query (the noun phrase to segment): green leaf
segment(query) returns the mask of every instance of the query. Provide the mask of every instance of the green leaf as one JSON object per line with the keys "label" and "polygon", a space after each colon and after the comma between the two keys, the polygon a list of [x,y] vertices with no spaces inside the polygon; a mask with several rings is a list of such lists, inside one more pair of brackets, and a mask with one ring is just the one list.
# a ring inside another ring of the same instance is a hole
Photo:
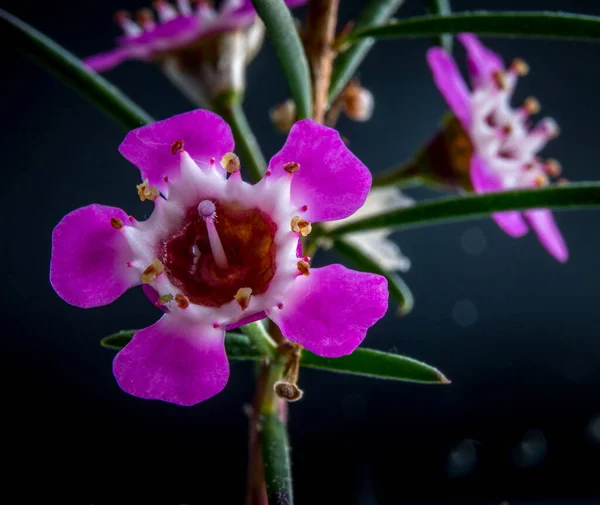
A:
{"label": "green leaf", "polygon": [[376,259],[367,255],[361,250],[342,238],[339,238],[333,241],[333,249],[343,256],[349,259],[355,266],[361,270],[378,274],[384,276],[388,281],[388,286],[390,294],[395,298],[399,305],[398,311],[400,315],[406,315],[412,310],[414,303],[414,299],[409,287],[406,284],[395,272],[385,269],[378,263]]}
{"label": "green leaf", "polygon": [[583,182],[542,188],[514,190],[510,191],[439,199],[418,204],[412,207],[401,209],[355,221],[326,232],[320,229],[318,233],[324,233],[332,237],[336,237],[353,232],[385,228],[396,229],[483,217],[495,212],[511,210],[523,210],[541,208],[568,209],[580,209],[600,206],[600,182]]}
{"label": "green leaf", "polygon": [[409,18],[396,22],[355,31],[349,35],[349,41],[359,40],[368,37],[374,37],[378,39],[410,37],[427,37],[447,33],[473,32],[481,35],[534,37],[580,39],[594,41],[600,40],[600,17],[568,13],[539,11],[541,12],[466,12],[445,16],[433,15]]}
{"label": "green leaf", "polygon": [[241,96],[228,94],[215,99],[213,106],[216,112],[220,114],[231,127],[235,139],[236,151],[239,152],[244,163],[243,168],[246,168],[253,182],[258,182],[266,171],[267,163],[262,153],[259,145],[248,123],[241,104]]}
{"label": "green leaf", "polygon": [[47,37],[32,27],[0,8],[0,29],[7,44],[24,51],[31,56],[40,64],[60,79],[64,81],[101,109],[126,129],[130,130],[153,122],[154,120],[120,91],[99,75],[87,69],[82,62],[69,52]]}
{"label": "green leaf", "polygon": [[314,368],[335,372],[365,376],[381,379],[388,379],[411,382],[447,384],[451,382],[438,370],[422,362],[400,355],[364,348],[357,348],[351,355],[335,358],[324,358],[305,351],[302,352],[301,365],[305,367]]}
{"label": "green leaf", "polygon": [[[452,11],[449,0],[429,0],[429,11],[435,15],[446,16],[450,15]],[[452,53],[453,40],[451,34],[446,33],[436,37],[436,44],[442,47],[450,54]]]}
{"label": "green leaf", "polygon": [[[445,383],[449,382],[441,372],[431,366],[410,358],[399,355],[363,348],[357,348],[352,355],[336,358],[323,358],[304,350],[302,351],[301,366],[333,372],[412,382],[435,383]],[[235,360],[260,360],[262,356],[250,343],[249,339],[244,335],[236,333],[226,333],[225,344],[228,357]],[[122,349],[131,339],[136,330],[125,330],[106,337],[101,341],[101,345],[109,349],[118,350]]]}
{"label": "green leaf", "polygon": [[286,428],[276,412],[270,412],[263,415],[261,419],[262,423],[262,438],[265,481],[267,492],[267,500],[269,505],[293,505],[291,470],[288,438]]}
{"label": "green leaf", "polygon": [[[367,38],[358,42],[348,49],[337,56],[334,62],[329,93],[329,103],[331,104],[338,96],[355,73],[375,42],[375,39]],[[365,7],[357,19],[355,26],[355,30],[365,29],[386,22],[395,13],[405,0],[371,0]]]}
{"label": "green leaf", "polygon": [[288,84],[291,95],[296,105],[297,118],[302,119],[312,117],[312,95],[309,66],[303,47],[289,9],[283,0],[252,0],[253,5],[266,27],[267,33],[274,46]]}

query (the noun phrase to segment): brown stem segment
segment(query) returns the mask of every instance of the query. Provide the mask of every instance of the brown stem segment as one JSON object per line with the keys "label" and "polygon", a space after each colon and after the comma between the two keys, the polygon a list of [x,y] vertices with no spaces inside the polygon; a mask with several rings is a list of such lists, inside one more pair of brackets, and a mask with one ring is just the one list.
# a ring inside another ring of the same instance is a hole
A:
{"label": "brown stem segment", "polygon": [[268,363],[262,362],[257,376],[256,387],[256,391],[253,403],[248,413],[249,419],[248,467],[247,472],[246,499],[246,505],[268,505],[264,475],[264,468],[262,454],[262,445],[260,423],[260,411],[263,400],[268,374]]}
{"label": "brown stem segment", "polygon": [[309,0],[308,12],[304,37],[305,48],[311,70],[314,102],[313,107],[313,119],[319,123],[323,124],[327,105],[327,101],[335,52],[333,48],[337,19],[339,0]]}

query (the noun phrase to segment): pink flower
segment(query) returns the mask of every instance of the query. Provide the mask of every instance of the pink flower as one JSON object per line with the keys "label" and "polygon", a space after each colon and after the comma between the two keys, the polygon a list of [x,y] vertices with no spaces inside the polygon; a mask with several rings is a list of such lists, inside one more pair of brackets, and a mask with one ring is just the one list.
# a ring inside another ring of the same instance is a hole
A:
{"label": "pink flower", "polygon": [[[467,65],[471,80],[472,91],[468,88],[459,71],[453,58],[440,48],[431,48],[427,54],[427,59],[434,76],[435,83],[467,134],[473,151],[470,161],[469,177],[476,193],[482,193],[519,188],[530,188],[549,184],[548,176],[558,176],[559,165],[553,160],[543,161],[536,155],[547,143],[559,133],[558,126],[551,118],[545,118],[532,128],[528,117],[539,110],[539,105],[535,99],[529,97],[519,109],[513,109],[510,104],[518,76],[527,74],[527,65],[521,60],[515,60],[506,71],[500,56],[483,46],[476,36],[462,33],[458,38],[467,50]],[[522,212],[513,211],[493,214],[493,218],[506,233],[514,237],[520,237],[527,233],[529,226],[533,228],[543,246],[559,261],[564,262],[568,259],[568,249],[549,209],[536,209]]]}
{"label": "pink flower", "polygon": [[278,325],[285,336],[321,356],[336,357],[351,353],[364,339],[367,329],[383,316],[387,308],[388,294],[386,281],[382,276],[350,270],[339,264],[311,269],[308,257],[301,257],[299,238],[310,233],[311,222],[345,219],[359,209],[366,199],[372,180],[368,169],[347,149],[336,131],[307,119],[296,123],[281,151],[272,158],[264,178],[254,186],[242,181],[230,128],[220,117],[206,110],[196,110],[131,131],[119,148],[124,157],[139,167],[144,182],[137,187],[140,198],[154,200],[155,210],[147,220],[140,223],[118,208],[95,204],[75,210],[63,218],[54,230],[50,280],[58,295],[72,305],[85,308],[109,304],[134,285],[143,284],[147,295],[166,312],[157,323],[136,333],[132,341],[115,357],[113,371],[121,388],[136,396],[186,405],[198,403],[220,392],[228,380],[229,369],[224,347],[224,331],[267,316]]}
{"label": "pink flower", "polygon": [[[154,4],[158,17],[158,23],[150,9],[139,11],[136,22],[132,20],[126,12],[121,11],[115,16],[125,35],[117,39],[117,48],[88,58],[84,61],[92,69],[99,72],[108,70],[127,60],[135,59],[144,60],[161,59],[170,53],[194,49],[194,45],[200,40],[215,34],[229,31],[246,29],[258,18],[250,0],[224,0],[219,10],[214,9],[208,1],[177,0],[177,8],[164,0],[156,0]],[[307,0],[286,0],[286,4],[291,8],[304,4]]]}

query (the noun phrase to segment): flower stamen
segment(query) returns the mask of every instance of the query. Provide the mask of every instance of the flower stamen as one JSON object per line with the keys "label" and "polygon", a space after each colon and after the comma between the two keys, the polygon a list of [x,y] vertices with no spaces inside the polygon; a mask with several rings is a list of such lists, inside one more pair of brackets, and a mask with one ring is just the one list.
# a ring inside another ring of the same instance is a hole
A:
{"label": "flower stamen", "polygon": [[124,224],[122,220],[114,217],[110,219],[110,223],[112,227],[118,230],[122,228],[123,228]]}
{"label": "flower stamen", "polygon": [[240,171],[241,165],[239,157],[231,152],[227,152],[223,157],[220,162],[221,166],[230,174],[235,173]]}
{"label": "flower stamen", "polygon": [[252,289],[247,287],[239,288],[234,298],[237,302],[242,310],[243,311],[247,309],[250,303],[252,291]]}
{"label": "flower stamen", "polygon": [[300,164],[296,162],[288,162],[283,165],[283,169],[287,172],[291,174],[293,174],[299,171],[300,169]]}
{"label": "flower stamen", "polygon": [[131,18],[129,12],[122,10],[120,10],[115,13],[115,19],[117,23],[122,29],[126,36],[135,37],[141,35],[143,31]]}
{"label": "flower stamen", "polygon": [[310,274],[310,267],[308,262],[303,260],[299,260],[297,263],[297,267],[300,273],[305,276],[309,276]]}
{"label": "flower stamen", "polygon": [[156,26],[154,15],[151,9],[147,8],[143,8],[136,12],[136,21],[144,30],[149,31],[153,30]]}
{"label": "flower stamen", "polygon": [[189,300],[187,296],[181,294],[177,294],[175,297],[175,301],[180,309],[186,309],[189,305]]}
{"label": "flower stamen", "polygon": [[308,236],[312,230],[312,226],[310,222],[298,216],[294,216],[291,221],[290,225],[293,232],[297,233],[301,233],[302,236]]}
{"label": "flower stamen", "polygon": [[159,259],[155,258],[152,263],[152,264],[147,267],[142,274],[141,279],[142,284],[148,284],[156,280],[156,279],[164,270],[164,266]]}
{"label": "flower stamen", "polygon": [[142,183],[143,184],[135,185],[138,191],[138,195],[141,201],[149,200],[154,201],[159,195],[159,191],[157,187],[149,185],[147,177]]}
{"label": "flower stamen", "polygon": [[204,219],[207,229],[209,241],[213,257],[217,266],[222,269],[228,269],[229,265],[223,246],[215,226],[216,210],[214,203],[209,200],[204,200],[198,204],[198,214]]}
{"label": "flower stamen", "polygon": [[178,153],[180,153],[184,151],[184,141],[182,140],[175,140],[171,146],[171,153],[174,155]]}
{"label": "flower stamen", "polygon": [[522,77],[527,75],[529,72],[529,66],[523,59],[519,58],[515,58],[511,64],[510,66],[510,70],[514,72],[518,75]]}

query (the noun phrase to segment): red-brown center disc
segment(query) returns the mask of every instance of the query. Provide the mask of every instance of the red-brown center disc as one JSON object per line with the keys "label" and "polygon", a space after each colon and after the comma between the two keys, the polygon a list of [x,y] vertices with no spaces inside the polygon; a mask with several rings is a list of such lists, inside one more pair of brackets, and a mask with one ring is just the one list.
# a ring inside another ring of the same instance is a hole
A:
{"label": "red-brown center disc", "polygon": [[255,208],[249,209],[233,204],[224,205],[215,201],[216,217],[215,224],[229,264],[228,269],[220,269],[215,263],[211,249],[205,220],[199,215],[196,207],[189,209],[184,225],[174,234],[163,242],[161,252],[161,260],[165,268],[165,273],[173,284],[180,289],[192,303],[212,307],[218,307],[233,300],[239,288],[252,288],[252,295],[259,295],[266,291],[276,271],[274,237],[277,227],[268,215]]}

